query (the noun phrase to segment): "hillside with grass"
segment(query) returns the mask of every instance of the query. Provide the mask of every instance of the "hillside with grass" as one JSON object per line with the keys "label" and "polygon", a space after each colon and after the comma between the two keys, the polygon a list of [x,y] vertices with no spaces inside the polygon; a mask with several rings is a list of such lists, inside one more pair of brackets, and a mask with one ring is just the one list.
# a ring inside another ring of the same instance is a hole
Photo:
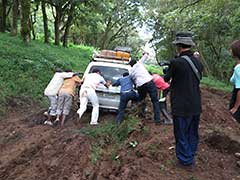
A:
{"label": "hillside with grass", "polygon": [[17,99],[21,100],[30,99],[39,102],[44,102],[43,93],[44,89],[50,80],[56,68],[69,69],[73,69],[73,71],[79,72],[83,72],[90,59],[93,49],[92,47],[82,46],[73,46],[68,48],[53,46],[55,45],[47,45],[36,41],[32,41],[30,45],[26,46],[20,38],[12,37],[6,34],[0,34],[0,102],[1,108],[0,112],[2,115],[5,111],[5,107],[10,100]]}

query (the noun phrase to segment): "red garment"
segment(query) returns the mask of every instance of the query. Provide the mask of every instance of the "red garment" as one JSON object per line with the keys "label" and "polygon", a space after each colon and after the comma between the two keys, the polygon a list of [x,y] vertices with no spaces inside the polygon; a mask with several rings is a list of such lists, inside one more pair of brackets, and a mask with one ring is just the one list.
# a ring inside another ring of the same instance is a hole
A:
{"label": "red garment", "polygon": [[157,74],[153,74],[153,76],[152,74],[153,80],[155,84],[158,89],[163,90],[167,89],[170,85],[164,81],[164,80],[161,76]]}

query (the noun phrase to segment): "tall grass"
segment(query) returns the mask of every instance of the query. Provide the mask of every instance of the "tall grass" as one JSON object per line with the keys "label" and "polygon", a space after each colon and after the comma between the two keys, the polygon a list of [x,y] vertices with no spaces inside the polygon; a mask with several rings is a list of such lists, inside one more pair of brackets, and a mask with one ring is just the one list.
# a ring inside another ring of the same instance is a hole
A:
{"label": "tall grass", "polygon": [[208,77],[203,77],[201,81],[201,85],[216,89],[221,90],[226,92],[230,92],[233,88],[233,86],[229,83],[227,83],[223,81],[218,80],[215,78],[210,76]]}
{"label": "tall grass", "polygon": [[74,71],[83,72],[88,63],[93,50],[93,47],[79,46],[74,46],[70,48],[59,47],[52,45],[47,45],[39,42],[33,41],[28,46],[22,42],[19,38],[9,36],[9,35],[0,33],[0,104],[1,106],[0,113],[4,113],[4,108],[8,103],[9,100],[15,98],[30,98],[36,101],[43,101],[43,93],[44,89],[50,80],[54,73],[54,69],[57,67],[64,69],[73,69]]}

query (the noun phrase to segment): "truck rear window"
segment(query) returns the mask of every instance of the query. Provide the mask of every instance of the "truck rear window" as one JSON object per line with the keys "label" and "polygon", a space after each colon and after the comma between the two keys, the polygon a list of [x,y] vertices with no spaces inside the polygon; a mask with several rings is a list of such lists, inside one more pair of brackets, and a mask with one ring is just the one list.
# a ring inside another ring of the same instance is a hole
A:
{"label": "truck rear window", "polygon": [[118,78],[122,77],[123,73],[128,72],[128,69],[121,68],[115,67],[99,66],[92,66],[90,70],[90,74],[92,71],[92,70],[96,68],[100,70],[102,75],[106,81],[109,80],[113,83],[115,83],[116,82]]}

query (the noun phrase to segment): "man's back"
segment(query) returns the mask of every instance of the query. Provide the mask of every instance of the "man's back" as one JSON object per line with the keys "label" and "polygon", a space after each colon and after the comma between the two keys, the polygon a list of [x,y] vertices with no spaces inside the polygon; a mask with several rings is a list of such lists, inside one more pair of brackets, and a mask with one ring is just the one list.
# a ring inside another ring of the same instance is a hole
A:
{"label": "man's back", "polygon": [[64,78],[68,78],[72,77],[73,73],[71,72],[56,72],[46,88],[44,92],[44,94],[48,96],[49,95],[57,95],[58,92],[63,83],[64,79]]}
{"label": "man's back", "polygon": [[87,74],[84,78],[84,82],[82,86],[83,87],[90,87],[96,89],[96,88],[100,83],[104,84],[106,83],[104,79],[100,74],[96,73],[89,73],[91,74]]}
{"label": "man's back", "polygon": [[163,77],[159,76],[161,75],[156,74],[152,74],[153,80],[156,86],[159,90],[164,90],[168,88],[169,86],[169,84],[164,81]]}
{"label": "man's back", "polygon": [[[201,98],[200,89],[199,85],[200,83],[187,61],[183,58],[182,57],[178,57],[178,58],[172,60],[170,65],[170,69],[169,70],[164,78],[165,82],[171,80],[168,78],[172,77],[171,86],[171,99],[172,113],[173,115],[182,116],[187,116],[199,114],[201,113]],[[180,56],[186,55],[190,57],[192,61],[201,74],[203,67],[200,61],[196,59],[191,51],[187,51],[182,53],[181,52]]]}
{"label": "man's back", "polygon": [[81,83],[81,79],[77,76],[73,76],[72,78],[66,79],[65,79],[63,84],[59,92],[61,93],[62,92],[68,93],[72,95],[73,97],[75,93],[76,84],[80,84]]}
{"label": "man's back", "polygon": [[132,90],[133,88],[133,82],[130,76],[129,75],[118,79],[116,83],[113,84],[113,86],[119,86],[119,85],[121,86],[121,90],[120,90],[121,92],[128,91]]}

